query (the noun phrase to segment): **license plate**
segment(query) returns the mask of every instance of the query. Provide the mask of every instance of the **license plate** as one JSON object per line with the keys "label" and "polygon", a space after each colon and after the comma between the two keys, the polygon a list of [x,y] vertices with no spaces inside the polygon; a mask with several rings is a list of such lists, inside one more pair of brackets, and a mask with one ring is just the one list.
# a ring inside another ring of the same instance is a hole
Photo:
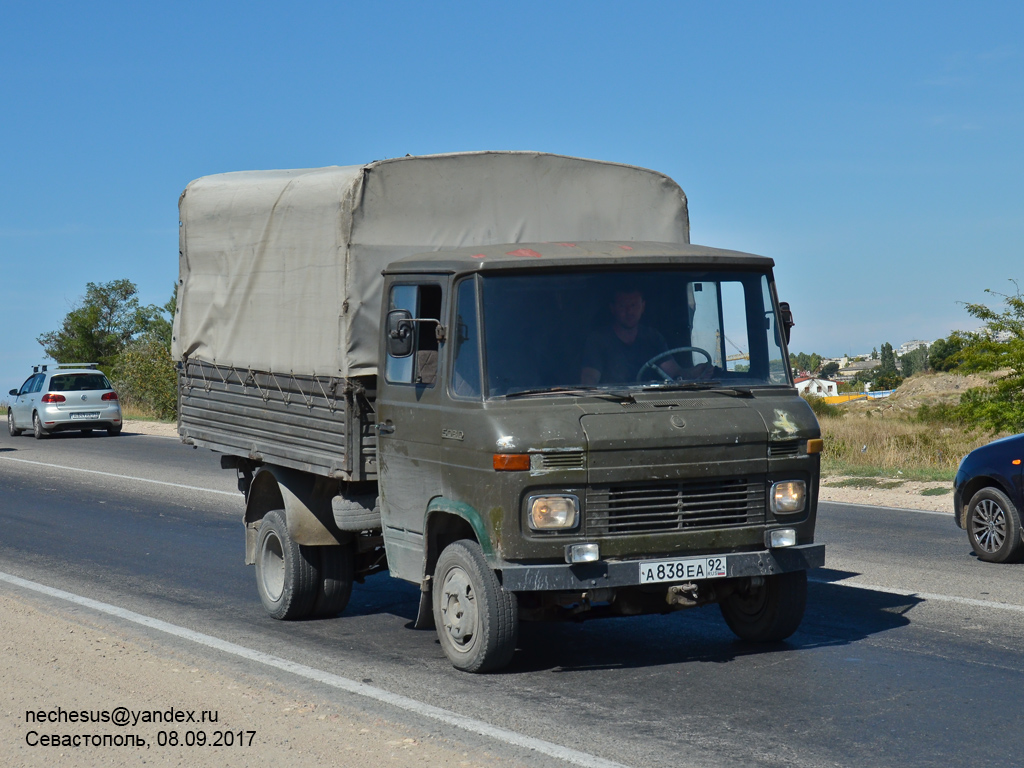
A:
{"label": "license plate", "polygon": [[100,417],[98,412],[77,412],[71,414],[71,420],[96,420]]}
{"label": "license plate", "polygon": [[640,584],[673,581],[719,578],[727,577],[727,557],[723,555],[694,558],[666,560],[646,561],[639,563]]}

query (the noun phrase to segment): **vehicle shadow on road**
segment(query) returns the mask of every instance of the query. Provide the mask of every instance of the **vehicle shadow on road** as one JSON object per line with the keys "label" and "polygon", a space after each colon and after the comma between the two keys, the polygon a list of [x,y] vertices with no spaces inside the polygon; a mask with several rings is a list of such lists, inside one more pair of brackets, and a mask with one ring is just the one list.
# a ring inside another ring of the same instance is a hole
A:
{"label": "vehicle shadow on road", "polygon": [[519,649],[508,672],[550,671],[563,672],[647,667],[696,662],[729,663],[743,657],[796,652],[809,649],[850,644],[874,635],[909,625],[908,611],[923,600],[917,597],[888,594],[828,582],[849,578],[857,574],[821,569],[815,571],[815,582],[809,582],[807,611],[800,629],[785,642],[761,644],[744,642],[736,638],[728,628],[715,605],[665,615],[608,619],[579,623],[525,623],[521,624]]}

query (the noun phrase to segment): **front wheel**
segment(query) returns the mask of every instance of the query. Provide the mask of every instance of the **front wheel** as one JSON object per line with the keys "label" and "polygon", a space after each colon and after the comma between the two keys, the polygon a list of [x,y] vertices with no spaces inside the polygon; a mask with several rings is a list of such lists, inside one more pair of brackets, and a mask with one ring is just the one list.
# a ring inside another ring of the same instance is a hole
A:
{"label": "front wheel", "polygon": [[312,613],[320,587],[320,578],[317,554],[314,548],[296,544],[289,534],[283,510],[273,510],[265,515],[259,527],[255,567],[258,591],[262,602],[268,614],[276,619],[289,620],[304,618]]}
{"label": "front wheel", "polygon": [[989,562],[1002,563],[1013,561],[1019,556],[1021,549],[1021,523],[1019,513],[1009,497],[998,489],[990,487],[978,491],[972,498],[969,504],[966,527],[971,545],[979,559]]}
{"label": "front wheel", "polygon": [[720,602],[720,610],[730,629],[741,639],[753,642],[776,642],[786,639],[797,630],[802,620],[806,606],[807,582],[805,570],[786,573],[752,579],[747,586],[729,595]]}
{"label": "front wheel", "polygon": [[23,430],[15,427],[15,423],[12,410],[9,409],[8,412],[7,417],[9,432],[10,436],[15,437],[22,435]]}
{"label": "front wheel", "polygon": [[432,595],[434,619],[441,645],[454,667],[467,672],[489,672],[506,666],[514,654],[518,633],[518,605],[515,595],[504,590],[485,560],[480,546],[474,541],[462,540],[451,543],[441,554],[434,573]]}

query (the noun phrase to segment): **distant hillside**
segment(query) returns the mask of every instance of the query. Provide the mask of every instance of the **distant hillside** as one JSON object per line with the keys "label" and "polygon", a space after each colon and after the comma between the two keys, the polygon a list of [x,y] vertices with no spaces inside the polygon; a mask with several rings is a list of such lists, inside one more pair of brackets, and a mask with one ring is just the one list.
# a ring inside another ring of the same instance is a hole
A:
{"label": "distant hillside", "polygon": [[985,386],[994,378],[996,374],[978,374],[966,375],[950,373],[922,373],[914,375],[907,379],[888,397],[883,399],[854,401],[840,406],[844,412],[862,414],[868,412],[879,415],[907,415],[914,412],[922,405],[934,406],[941,404],[954,405],[958,403],[961,395],[970,388]]}

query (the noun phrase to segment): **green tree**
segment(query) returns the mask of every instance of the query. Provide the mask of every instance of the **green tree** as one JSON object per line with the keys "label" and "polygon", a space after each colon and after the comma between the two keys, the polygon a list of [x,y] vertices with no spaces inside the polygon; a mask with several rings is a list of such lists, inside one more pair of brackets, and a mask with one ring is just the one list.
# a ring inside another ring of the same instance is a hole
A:
{"label": "green tree", "polygon": [[887,342],[882,344],[879,360],[880,360],[879,371],[879,375],[888,375],[895,374],[897,370],[894,352],[891,344]]}
{"label": "green tree", "polygon": [[60,329],[40,335],[37,339],[49,357],[60,363],[79,362],[97,362],[105,370],[109,370],[115,362],[117,356],[128,342],[146,331],[159,311],[155,306],[143,307],[139,304],[136,285],[128,279],[122,279],[104,283],[87,283],[85,297],[65,315]]}
{"label": "green tree", "polygon": [[928,366],[933,370],[941,372],[954,370],[961,363],[960,353],[966,342],[962,333],[954,332],[947,338],[936,340],[929,348]]}
{"label": "green tree", "polygon": [[[151,334],[167,347],[169,352],[171,348],[173,322],[176,310],[178,286],[175,282],[171,297],[152,318],[147,333]],[[164,317],[162,313],[166,313],[168,317]]]}
{"label": "green tree", "polygon": [[177,289],[175,284],[170,300],[160,309],[152,306],[153,315],[145,333],[129,342],[118,355],[111,374],[120,395],[127,406],[137,411],[163,419],[174,419],[177,413],[177,373],[175,363],[171,356],[171,345],[173,322],[176,309]]}
{"label": "green tree", "polygon": [[916,373],[922,372],[928,369],[929,353],[928,347],[919,347],[900,357],[901,372],[904,377],[908,377]]}
{"label": "green tree", "polygon": [[840,369],[838,362],[833,361],[823,365],[820,370],[820,376],[827,378],[836,375]]}
{"label": "green tree", "polygon": [[971,389],[961,397],[959,411],[968,422],[980,425],[995,431],[1024,432],[1024,297],[1014,281],[1015,291],[1013,295],[1000,294],[986,288],[986,292],[1003,298],[1003,309],[997,310],[982,304],[966,303],[967,313],[984,322],[984,328],[978,332],[958,334],[965,342],[956,356],[960,362],[957,370],[966,373],[1004,371],[996,380],[992,387]]}

